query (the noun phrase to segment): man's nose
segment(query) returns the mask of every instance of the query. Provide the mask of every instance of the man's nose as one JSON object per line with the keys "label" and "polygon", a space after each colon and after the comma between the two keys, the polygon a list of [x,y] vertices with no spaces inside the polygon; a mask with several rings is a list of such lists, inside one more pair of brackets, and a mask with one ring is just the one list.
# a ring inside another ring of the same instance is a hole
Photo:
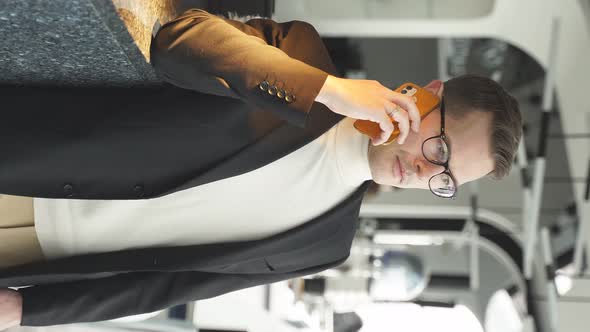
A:
{"label": "man's nose", "polygon": [[428,181],[432,176],[442,173],[445,169],[445,167],[443,166],[432,163],[425,159],[423,159],[418,162],[417,167],[418,174],[420,178],[424,181]]}

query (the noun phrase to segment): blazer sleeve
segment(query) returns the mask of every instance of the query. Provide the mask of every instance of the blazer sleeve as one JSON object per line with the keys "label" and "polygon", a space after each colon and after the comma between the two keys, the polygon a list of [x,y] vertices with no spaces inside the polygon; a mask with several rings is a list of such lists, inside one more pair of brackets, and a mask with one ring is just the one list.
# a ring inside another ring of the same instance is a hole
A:
{"label": "blazer sleeve", "polygon": [[255,19],[244,23],[219,17],[198,9],[191,9],[161,27],[152,41],[150,53],[150,60],[157,74],[164,80],[177,86],[205,93],[240,99],[252,105],[265,110],[277,112],[280,117],[300,127],[304,127],[313,103],[326,79],[333,66],[323,43],[317,32],[310,24],[299,21],[279,23],[266,19]]}
{"label": "blazer sleeve", "polygon": [[344,259],[335,262],[288,273],[248,274],[227,274],[191,271],[173,272],[132,272],[105,278],[41,285],[18,289],[23,299],[22,326],[44,326],[84,322],[100,321],[156,311],[176,305],[213,297],[237,290],[319,272],[342,263]]}

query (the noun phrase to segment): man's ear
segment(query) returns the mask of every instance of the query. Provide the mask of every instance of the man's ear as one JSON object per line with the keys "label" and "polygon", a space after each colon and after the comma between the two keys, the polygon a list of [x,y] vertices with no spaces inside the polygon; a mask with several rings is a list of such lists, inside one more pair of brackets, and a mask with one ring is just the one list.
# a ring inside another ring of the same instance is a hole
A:
{"label": "man's ear", "polygon": [[442,81],[440,80],[434,80],[424,87],[424,88],[436,95],[440,97],[441,97],[444,89],[444,85]]}

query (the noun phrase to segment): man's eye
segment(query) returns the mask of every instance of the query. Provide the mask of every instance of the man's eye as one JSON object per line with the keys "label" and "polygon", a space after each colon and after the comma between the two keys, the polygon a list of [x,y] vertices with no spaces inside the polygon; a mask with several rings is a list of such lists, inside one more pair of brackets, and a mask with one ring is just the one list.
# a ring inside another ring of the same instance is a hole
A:
{"label": "man's eye", "polygon": [[443,177],[443,181],[445,186],[448,186],[450,182],[450,180],[448,176],[444,176],[446,177]]}
{"label": "man's eye", "polygon": [[438,151],[440,157],[444,157],[446,153],[444,146],[441,144],[439,144]]}

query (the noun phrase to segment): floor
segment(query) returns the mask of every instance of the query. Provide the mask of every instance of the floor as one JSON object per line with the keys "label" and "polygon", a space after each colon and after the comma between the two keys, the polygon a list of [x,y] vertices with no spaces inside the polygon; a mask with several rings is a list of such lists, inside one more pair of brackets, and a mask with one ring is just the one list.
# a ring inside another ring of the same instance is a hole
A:
{"label": "floor", "polygon": [[67,0],[37,1],[3,0],[0,4],[0,35],[4,36],[0,48],[0,84],[21,85],[96,86],[104,85],[115,86],[130,86],[160,83],[148,62],[148,52],[152,30],[156,21],[164,23],[185,9],[191,7],[206,7],[207,0]]}

